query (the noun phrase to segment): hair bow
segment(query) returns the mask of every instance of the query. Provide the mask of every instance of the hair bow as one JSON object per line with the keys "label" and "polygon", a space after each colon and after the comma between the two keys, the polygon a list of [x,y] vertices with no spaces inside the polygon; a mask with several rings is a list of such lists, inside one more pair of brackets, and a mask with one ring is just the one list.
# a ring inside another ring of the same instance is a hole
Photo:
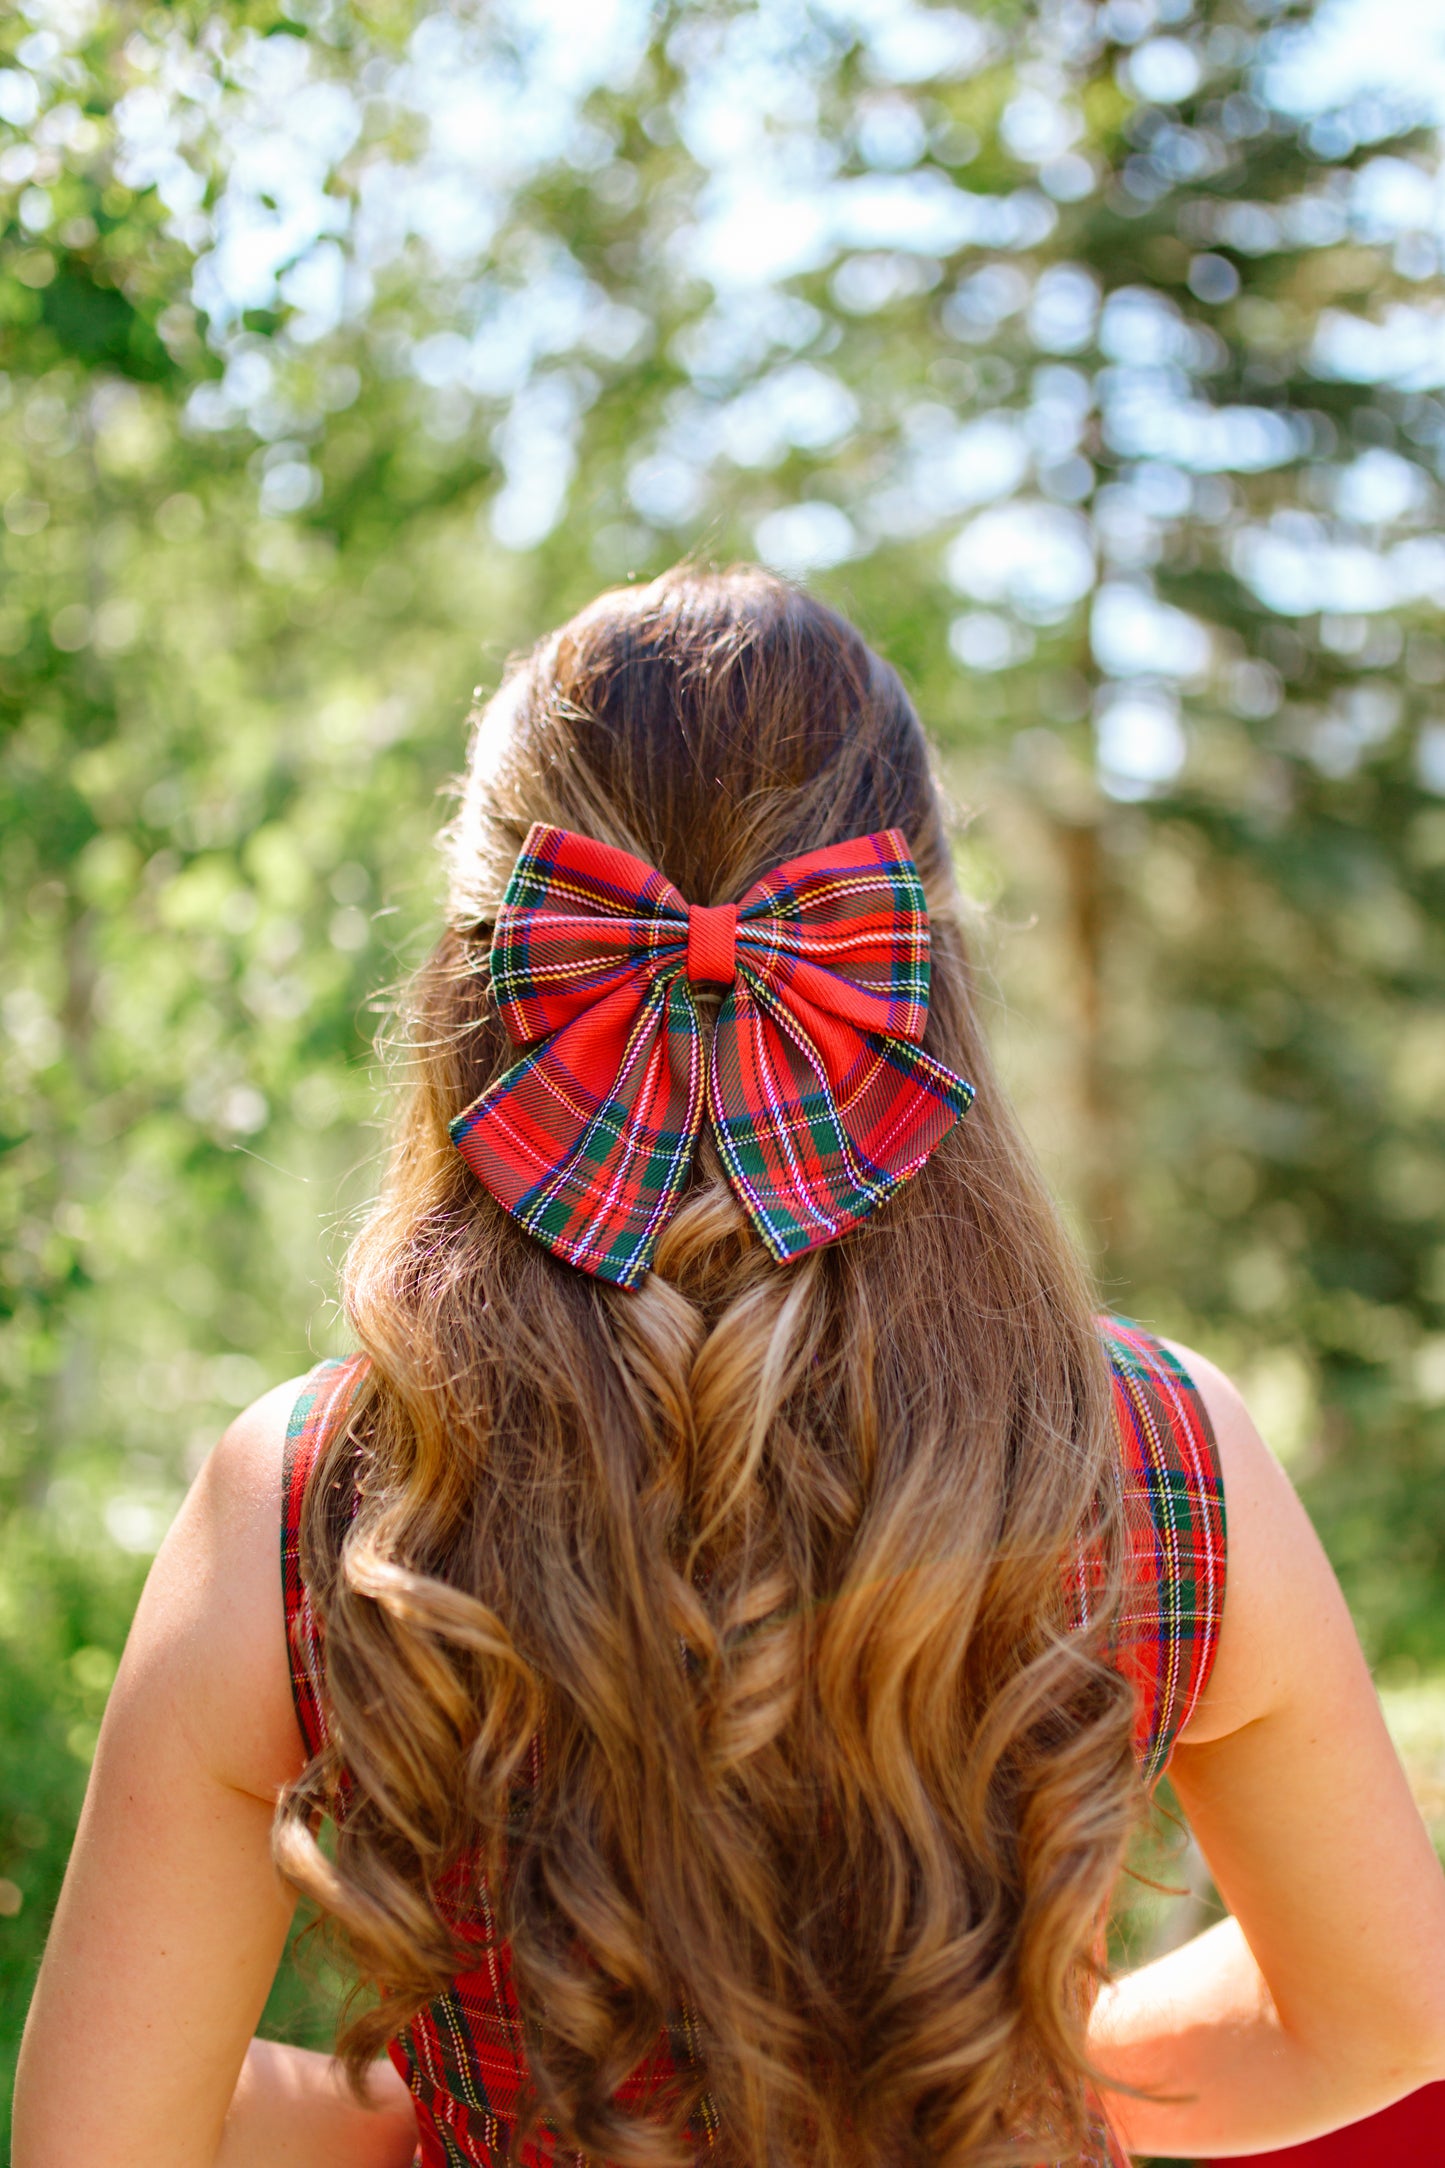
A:
{"label": "hair bow", "polygon": [[[541,822],[532,825],[509,880],[490,946],[491,985],[510,1038],[525,1052],[450,1127],[465,1163],[520,1225],[568,1263],[627,1287],[647,1271],[658,1234],[676,1204],[706,1111],[731,1185],[768,1250],[780,1262],[834,1239],[865,1217],[921,1166],[974,1100],[974,1088],[921,1050],[929,992],[929,928],[921,881],[896,828],[796,856],[757,881],[737,905],[690,906],[658,868],[600,841]],[[727,988],[709,1038],[693,988]]]}

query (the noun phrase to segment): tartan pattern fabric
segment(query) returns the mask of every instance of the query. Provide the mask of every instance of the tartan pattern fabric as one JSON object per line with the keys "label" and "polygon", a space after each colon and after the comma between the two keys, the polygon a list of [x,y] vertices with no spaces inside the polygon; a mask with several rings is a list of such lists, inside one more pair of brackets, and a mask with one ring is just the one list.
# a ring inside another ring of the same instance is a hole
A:
{"label": "tartan pattern fabric", "polygon": [[1115,1661],[1136,1688],[1135,1751],[1146,1786],[1152,1789],[1166,1769],[1176,1740],[1200,1697],[1213,1662],[1223,1613],[1226,1543],[1223,1485],[1212,1425],[1199,1392],[1169,1348],[1134,1322],[1115,1317],[1098,1320],[1111,1369],[1116,1427],[1120,1444],[1119,1473],[1131,1561]]}
{"label": "tartan pattern fabric", "polygon": [[309,1373],[290,1413],[284,1449],[282,1483],[281,1565],[291,1684],[300,1733],[308,1759],[316,1755],[327,1740],[323,1705],[323,1662],[318,1626],[300,1566],[302,1505],[320,1450],[349,1410],[356,1389],[369,1368],[369,1358],[357,1356],[324,1360]]}
{"label": "tartan pattern fabric", "polygon": [[[1112,1377],[1119,1450],[1118,1477],[1130,1535],[1130,1568],[1116,1660],[1136,1690],[1135,1753],[1146,1785],[1156,1784],[1206,1683],[1217,1645],[1224,1598],[1226,1537],[1222,1480],[1212,1427],[1201,1396],[1175,1356],[1137,1323],[1110,1316],[1097,1321]],[[475,1949],[476,1963],[414,2019],[389,2052],[417,2102],[420,2168],[504,2168],[527,2079],[525,2037],[504,1942],[499,1938],[485,1886],[470,1880],[447,1907],[461,1936]],[[293,1690],[301,1735],[309,1755],[326,1741],[324,1650],[299,1562],[300,1509],[318,1455],[367,1371],[366,1357],[324,1362],[308,1378],[292,1412],[283,1470],[282,1577]],[[698,2060],[697,2021],[685,2018],[672,2025],[618,2096],[641,2107]],[[543,2126],[517,2153],[521,2168],[587,2168],[581,2156],[560,2150],[555,2135]],[[1083,2168],[1128,2168],[1124,2157],[1101,2115]],[[715,2111],[705,2096],[689,2128],[700,2154],[716,2137]],[[1088,1575],[1081,1570],[1075,1585],[1086,1610]]]}
{"label": "tartan pattern fabric", "polygon": [[[629,852],[542,822],[532,825],[508,883],[490,946],[491,986],[505,1027],[522,1054],[450,1127],[467,1166],[520,1225],[566,1262],[624,1287],[638,1282],[684,1185],[704,1117],[711,1121],[731,1185],[771,1255],[780,1263],[844,1234],[916,1172],[973,1101],[974,1089],[921,1049],[929,995],[929,927],[922,886],[900,830],[885,830],[792,858],[755,883],[737,905],[689,906],[666,876]],[[726,988],[712,1031],[705,1032],[693,988]]]}

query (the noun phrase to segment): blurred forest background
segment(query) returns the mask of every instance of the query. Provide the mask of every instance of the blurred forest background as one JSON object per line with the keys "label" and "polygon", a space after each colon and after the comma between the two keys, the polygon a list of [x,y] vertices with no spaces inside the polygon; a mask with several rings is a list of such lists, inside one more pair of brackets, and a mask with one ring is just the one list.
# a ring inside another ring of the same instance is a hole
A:
{"label": "blurred forest background", "polygon": [[[1445,445],[1440,12],[1251,0],[981,0],[969,10],[897,0],[728,0],[232,1],[21,0],[0,22],[0,1144],[0,2044],[10,2057],[138,1583],[188,1479],[235,1408],[340,1344],[333,1270],[376,1177],[383,1095],[372,1041],[386,994],[426,947],[438,890],[431,849],[474,685],[604,584],[649,576],[682,554],[760,557],[838,601],[905,673],[971,818],[958,837],[1010,1084],[1116,1306],[1199,1345],[1237,1373],[1335,1557],[1428,1814],[1445,1821],[1445,546],[1437,528]],[[272,2016],[306,2030],[305,1986],[287,1974]]]}

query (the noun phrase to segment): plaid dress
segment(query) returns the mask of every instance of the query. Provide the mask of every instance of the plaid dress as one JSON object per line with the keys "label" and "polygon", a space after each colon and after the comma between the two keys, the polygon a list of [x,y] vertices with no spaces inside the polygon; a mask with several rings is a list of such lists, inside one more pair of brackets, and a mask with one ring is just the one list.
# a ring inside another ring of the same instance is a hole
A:
{"label": "plaid dress", "polygon": [[[1216,1446],[1204,1402],[1176,1358],[1140,1326],[1113,1317],[1099,1320],[1112,1375],[1120,1477],[1130,1536],[1130,1564],[1118,1661],[1136,1691],[1135,1751],[1146,1786],[1156,1784],[1207,1680],[1217,1644],[1225,1582],[1224,1498]],[[506,1948],[495,1933],[484,1890],[457,1922],[477,1961],[411,2022],[389,2052],[417,2102],[421,2168],[501,2168],[526,2076],[522,2023],[510,1981]],[[299,1537],[303,1497],[321,1448],[347,1409],[366,1368],[366,1357],[324,1361],[309,1376],[292,1410],[283,1475],[282,1570],[292,1683],[301,1735],[310,1756],[326,1739],[324,1668],[318,1627],[299,1565]],[[621,2090],[619,2098],[640,2106],[696,2055],[689,2024],[672,2028]],[[545,2128],[521,2152],[522,2168],[561,2168],[566,2158]],[[1091,2168],[1128,2168],[1102,2119],[1097,2124]],[[707,2149],[715,2129],[706,2100],[693,2123],[698,2151]]]}

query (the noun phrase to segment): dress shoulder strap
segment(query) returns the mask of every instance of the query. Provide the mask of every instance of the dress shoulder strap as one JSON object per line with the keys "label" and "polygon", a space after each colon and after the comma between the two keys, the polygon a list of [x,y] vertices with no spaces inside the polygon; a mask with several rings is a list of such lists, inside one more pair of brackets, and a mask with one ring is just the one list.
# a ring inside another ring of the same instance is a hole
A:
{"label": "dress shoulder strap", "polygon": [[1202,1396],[1176,1355],[1154,1336],[1130,1320],[1111,1316],[1098,1320],[1111,1371],[1130,1567],[1121,1622],[1119,1663],[1137,1691],[1136,1752],[1145,1784],[1152,1788],[1167,1767],[1176,1741],[1205,1687],[1217,1648],[1225,1594],[1226,1531],[1223,1483],[1214,1431]]}
{"label": "dress shoulder strap", "polygon": [[308,1759],[319,1752],[327,1742],[320,1629],[301,1570],[300,1543],[303,1508],[307,1489],[323,1448],[344,1415],[370,1366],[368,1356],[326,1359],[307,1374],[292,1409],[285,1442],[282,1481],[281,1547],[282,1590],[292,1692],[301,1736]]}

